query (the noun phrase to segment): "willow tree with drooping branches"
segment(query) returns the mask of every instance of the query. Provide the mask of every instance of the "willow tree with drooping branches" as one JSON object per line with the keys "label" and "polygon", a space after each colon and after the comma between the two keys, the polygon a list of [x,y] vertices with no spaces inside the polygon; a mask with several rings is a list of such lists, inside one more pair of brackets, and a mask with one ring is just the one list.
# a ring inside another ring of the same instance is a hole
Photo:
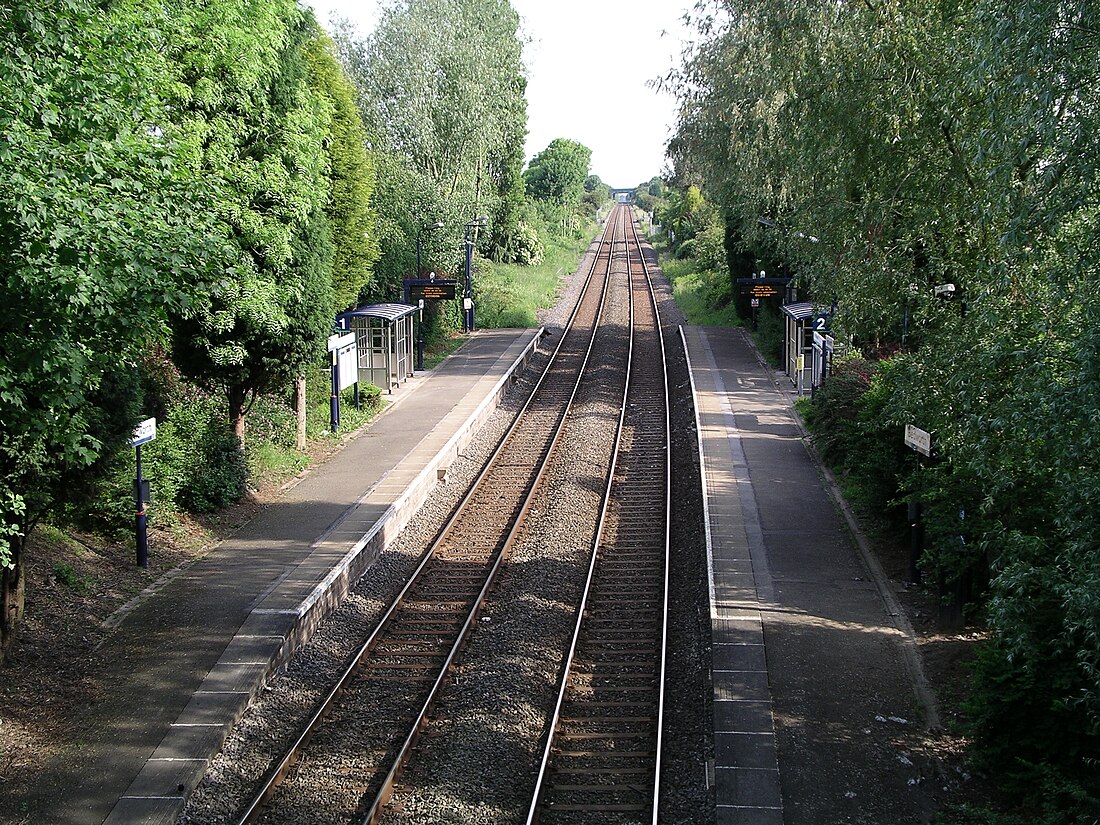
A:
{"label": "willow tree with drooping branches", "polygon": [[[684,177],[695,176],[749,245],[775,244],[797,272],[803,295],[826,307],[836,300],[835,331],[878,352],[906,348],[876,386],[881,429],[913,423],[932,432],[935,458],[921,473],[888,479],[900,498],[919,491],[926,505],[929,540],[925,568],[948,580],[988,568],[987,616],[994,636],[980,659],[974,707],[980,753],[1029,787],[1050,791],[1051,770],[1082,792],[1081,810],[1095,811],[1100,740],[1100,488],[1100,374],[1095,367],[1100,304],[1093,294],[1100,279],[1100,8],[1086,0],[987,0],[831,2],[824,0],[705,0],[695,7],[698,38],[669,82],[678,92],[682,113],[670,154]],[[955,286],[953,301],[938,300],[935,287]]]}

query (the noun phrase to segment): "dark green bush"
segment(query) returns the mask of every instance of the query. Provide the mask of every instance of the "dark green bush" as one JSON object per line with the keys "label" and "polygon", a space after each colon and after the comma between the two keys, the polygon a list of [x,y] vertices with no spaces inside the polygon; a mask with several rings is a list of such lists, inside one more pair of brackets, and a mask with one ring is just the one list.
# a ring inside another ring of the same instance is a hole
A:
{"label": "dark green bush", "polygon": [[180,489],[177,500],[180,505],[193,512],[212,512],[240,500],[245,493],[248,476],[248,467],[240,442],[223,417],[204,421],[193,445],[192,460],[188,463],[183,484]]}
{"label": "dark green bush", "polygon": [[227,408],[224,400],[185,383],[178,387],[171,400],[166,419],[158,422],[157,438],[143,447],[143,475],[149,479],[155,505],[150,512],[154,518],[177,507],[194,512],[210,512],[238,500],[244,495],[248,475],[243,453],[236,437],[229,428]]}
{"label": "dark green bush", "polygon": [[733,284],[725,271],[707,269],[699,274],[703,287],[701,296],[708,306],[717,309],[721,309],[729,305],[733,298]]}
{"label": "dark green bush", "polygon": [[807,424],[812,431],[814,444],[822,458],[832,467],[844,471],[852,471],[856,456],[866,448],[860,417],[863,397],[867,393],[876,370],[875,365],[862,359],[852,359],[837,363],[825,382],[815,390],[807,412]]}
{"label": "dark green bush", "polygon": [[[247,422],[247,443],[261,442],[283,449],[290,449],[295,446],[297,421],[293,407],[292,393],[288,393],[286,397],[266,396],[257,397],[249,410]],[[319,378],[315,383],[321,389],[317,394],[316,403],[325,404],[331,393],[331,383],[327,374],[322,370],[317,370]]]}
{"label": "dark green bush", "polygon": [[871,361],[858,357],[838,362],[824,383],[816,389],[806,414],[806,420],[816,446],[826,463],[845,478],[851,491],[864,513],[898,529],[903,526],[904,509],[898,502],[903,482],[916,466],[913,456],[904,446],[894,404],[897,383],[904,379],[905,365],[901,360]]}
{"label": "dark green bush", "polygon": [[1098,643],[1070,612],[1077,574],[1070,552],[1052,558],[1046,543],[1017,533],[1003,536],[1003,554],[987,609],[991,623],[1001,631],[983,645],[975,665],[972,691],[967,707],[974,739],[973,756],[978,766],[997,776],[1013,799],[1044,812],[1031,821],[1046,823],[1094,823],[1100,815],[1100,729],[1090,697],[1095,698],[1096,676],[1088,664],[1088,651],[1095,651]]}
{"label": "dark green bush", "polygon": [[675,254],[677,259],[686,259],[695,257],[695,252],[696,242],[694,238],[689,238],[681,243],[677,248]]}

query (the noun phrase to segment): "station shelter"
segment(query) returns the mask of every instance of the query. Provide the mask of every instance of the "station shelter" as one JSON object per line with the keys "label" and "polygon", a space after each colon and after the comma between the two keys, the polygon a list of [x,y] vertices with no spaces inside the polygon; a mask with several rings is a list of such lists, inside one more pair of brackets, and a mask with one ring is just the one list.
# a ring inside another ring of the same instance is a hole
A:
{"label": "station shelter", "polygon": [[341,314],[337,319],[343,328],[353,332],[356,337],[359,382],[371,383],[389,393],[414,374],[414,316],[418,306],[400,303],[378,303],[359,307]]}
{"label": "station shelter", "polygon": [[836,346],[835,340],[828,330],[828,309],[814,306],[811,302],[799,302],[783,305],[782,310],[785,322],[784,347],[784,372],[795,385],[800,396],[821,384],[830,371]]}

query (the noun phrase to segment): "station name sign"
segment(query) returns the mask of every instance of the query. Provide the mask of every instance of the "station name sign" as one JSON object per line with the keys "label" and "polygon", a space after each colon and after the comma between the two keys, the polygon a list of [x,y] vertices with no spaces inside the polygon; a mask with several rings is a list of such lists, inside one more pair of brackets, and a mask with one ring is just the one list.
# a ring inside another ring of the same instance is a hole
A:
{"label": "station name sign", "polygon": [[405,282],[409,297],[412,301],[425,300],[452,300],[456,298],[457,279],[412,279]]}
{"label": "station name sign", "polygon": [[132,437],[129,443],[130,446],[137,447],[152,441],[156,438],[156,418],[149,418],[139,423],[133,432]]}
{"label": "station name sign", "polygon": [[788,278],[737,278],[736,280],[741,295],[746,295],[754,299],[780,297],[791,280]]}

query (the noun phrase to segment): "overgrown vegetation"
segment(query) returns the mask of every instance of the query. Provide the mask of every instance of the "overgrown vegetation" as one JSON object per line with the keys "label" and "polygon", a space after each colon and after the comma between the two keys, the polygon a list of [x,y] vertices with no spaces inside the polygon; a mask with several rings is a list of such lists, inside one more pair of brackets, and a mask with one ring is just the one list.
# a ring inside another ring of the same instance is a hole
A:
{"label": "overgrown vegetation", "polygon": [[[527,105],[517,15],[506,0],[420,0],[387,6],[376,31],[363,38],[345,25],[331,41],[298,0],[235,0],[195,6],[145,0],[104,6],[87,0],[20,1],[0,9],[0,247],[0,427],[0,653],[6,655],[23,608],[23,556],[27,534],[40,522],[79,526],[111,535],[133,521],[131,433],[142,418],[156,417],[159,437],[143,448],[144,474],[155,481],[154,518],[215,510],[240,499],[258,474],[296,472],[305,460],[297,442],[296,397],[307,393],[305,429],[318,438],[328,426],[327,339],[336,311],[358,302],[401,300],[403,280],[415,275],[419,246],[425,271],[461,276],[468,233],[474,245],[479,324],[531,325],[536,307],[548,303],[606,189],[588,171],[589,150],[575,143],[564,190],[527,192],[522,168]],[[425,339],[442,352],[462,323],[458,303],[430,305]],[[374,412],[379,396],[368,392],[363,413],[353,411],[348,392],[341,427],[354,427]]]}
{"label": "overgrown vegetation", "polygon": [[[682,117],[670,147],[680,208],[666,214],[675,235],[691,230],[692,185],[717,206],[725,226],[724,245],[732,277],[789,272],[803,298],[837,310],[832,331],[868,358],[837,365],[808,410],[816,440],[868,506],[888,515],[915,493],[923,502],[927,549],[921,564],[932,581],[970,583],[991,635],[975,667],[970,707],[975,761],[998,777],[1017,807],[1010,812],[967,812],[965,821],[1096,822],[1100,785],[1100,523],[1095,503],[1100,493],[1098,336],[1100,304],[1091,293],[1100,276],[1100,128],[1096,57],[1100,41],[1100,10],[1091,2],[1046,0],[832,4],[801,0],[750,0],[734,9],[706,1],[696,7],[699,37],[672,85],[680,94]],[[934,456],[919,471],[900,443],[905,423],[931,432]]]}

